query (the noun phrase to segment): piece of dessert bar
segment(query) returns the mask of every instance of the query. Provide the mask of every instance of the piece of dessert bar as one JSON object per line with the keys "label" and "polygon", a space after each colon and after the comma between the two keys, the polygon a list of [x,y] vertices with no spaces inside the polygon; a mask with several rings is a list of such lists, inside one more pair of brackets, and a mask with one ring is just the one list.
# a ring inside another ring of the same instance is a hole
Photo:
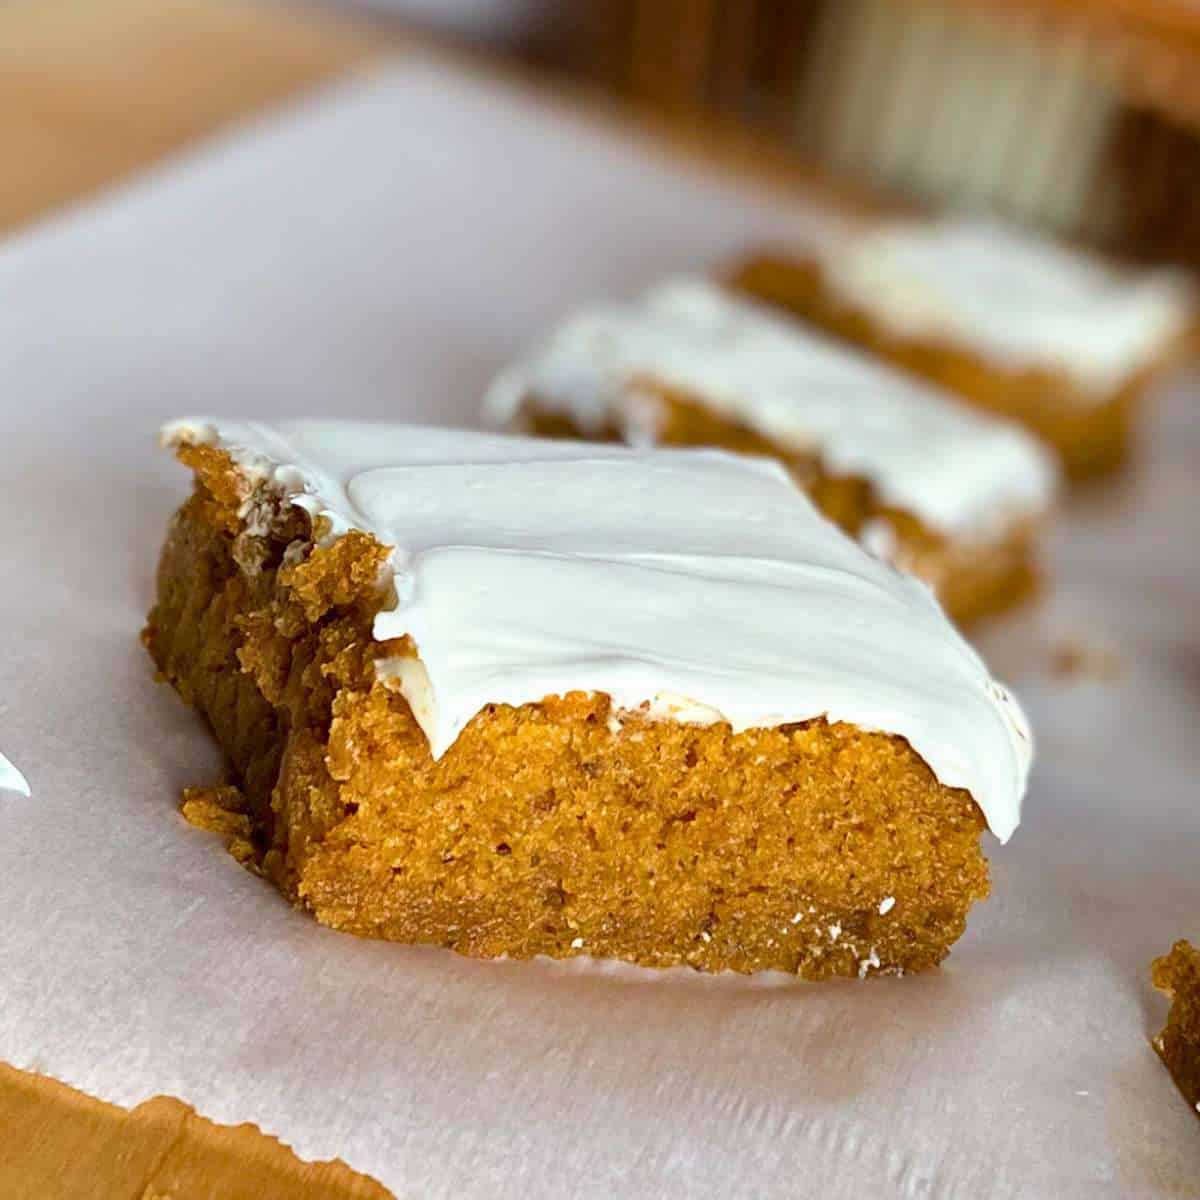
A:
{"label": "piece of dessert bar", "polygon": [[1155,960],[1152,965],[1152,984],[1173,1000],[1166,1025],[1152,1043],[1183,1096],[1196,1114],[1200,1117],[1200,952],[1187,941],[1179,940],[1168,954]]}
{"label": "piece of dessert bar", "polygon": [[633,303],[595,306],[570,317],[525,357],[499,375],[484,405],[491,422],[542,434],[622,439],[635,444],[714,446],[781,459],[822,510],[874,553],[931,583],[950,615],[962,624],[1009,607],[1028,594],[1036,580],[1034,534],[1053,497],[1056,469],[1035,440],[1017,426],[976,413],[952,398],[803,328],[706,280],[680,279],[661,285]]}
{"label": "piece of dessert bar", "polygon": [[1069,476],[1079,478],[1115,468],[1125,458],[1135,411],[1152,381],[1189,349],[1195,349],[1196,293],[1186,275],[1173,270],[1123,270],[1098,257],[988,218],[949,217],[849,223],[801,250],[768,252],[749,257],[731,272],[730,283],[956,393],[981,408],[1022,422],[1056,452]]}
{"label": "piece of dessert bar", "polygon": [[1032,750],[1023,714],[947,621],[926,587],[870,557],[823,518],[776,463],[715,452],[644,450],[406,426],[304,421],[274,426],[186,420],[166,427],[163,438],[195,473],[195,488],[168,530],[144,641],[163,676],[202,714],[226,754],[233,785],[189,802],[238,836],[238,849],[297,903],[334,928],[480,956],[589,955],[748,972],[772,967],[814,978],[927,968],[943,958],[989,883],[979,837],[987,824],[1003,841],[1016,827]]}

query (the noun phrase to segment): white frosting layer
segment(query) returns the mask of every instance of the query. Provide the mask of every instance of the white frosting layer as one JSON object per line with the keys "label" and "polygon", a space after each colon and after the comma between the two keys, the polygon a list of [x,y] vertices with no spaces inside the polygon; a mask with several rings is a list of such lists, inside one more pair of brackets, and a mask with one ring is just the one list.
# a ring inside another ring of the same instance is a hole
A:
{"label": "white frosting layer", "polygon": [[875,225],[814,245],[830,287],[849,305],[861,309],[899,336],[947,341],[1011,369],[1041,369],[1064,373],[1099,401],[1157,358],[1190,323],[1197,297],[1186,275],[1170,270],[1122,271],[1099,258],[991,219],[958,217],[931,221],[903,220]]}
{"label": "white frosting layer", "polygon": [[359,528],[390,547],[390,602],[375,620],[378,640],[411,635],[421,658],[379,662],[379,668],[407,697],[436,757],[443,755],[474,715],[488,703],[522,704],[573,691],[607,693],[619,710],[648,704],[654,717],[702,722],[725,719],[736,731],[822,717],[905,737],[943,783],[970,790],[997,836],[1006,840],[1017,825],[1032,751],[1029,729],[1018,704],[992,680],[979,657],[950,626],[926,587],[875,561],[824,520],[775,463],[704,451],[647,451],[409,426],[303,421],[274,426],[184,420],[163,429],[165,443],[210,443],[227,450],[251,477],[273,486],[298,506],[329,519],[333,533]]}
{"label": "white frosting layer", "polygon": [[568,414],[585,430],[597,431],[614,422],[633,443],[654,442],[656,405],[636,385],[649,379],[687,392],[708,408],[755,431],[790,451],[816,454],[829,472],[868,478],[882,502],[917,515],[927,525],[950,536],[981,540],[1003,535],[1014,521],[1044,511],[1054,491],[1055,469],[1046,453],[1021,428],[974,412],[952,398],[821,337],[705,280],[685,279],[665,284],[634,304],[602,306],[583,311],[560,326],[529,357],[503,373],[490,388],[484,406],[491,421],[508,423],[532,395],[539,406]]}
{"label": "white frosting layer", "polygon": [[31,789],[26,779],[10,760],[0,753],[0,791],[8,790],[20,793],[27,797],[31,796]]}

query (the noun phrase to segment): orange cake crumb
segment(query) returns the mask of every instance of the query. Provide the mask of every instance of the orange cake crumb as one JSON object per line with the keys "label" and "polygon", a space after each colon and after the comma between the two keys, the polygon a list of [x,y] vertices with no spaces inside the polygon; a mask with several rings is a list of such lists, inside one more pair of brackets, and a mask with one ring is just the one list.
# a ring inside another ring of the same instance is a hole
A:
{"label": "orange cake crumb", "polygon": [[1167,955],[1157,958],[1152,965],[1152,979],[1154,986],[1173,1000],[1165,1028],[1154,1039],[1154,1046],[1186,1101],[1200,1118],[1200,952],[1185,940],[1179,940]]}

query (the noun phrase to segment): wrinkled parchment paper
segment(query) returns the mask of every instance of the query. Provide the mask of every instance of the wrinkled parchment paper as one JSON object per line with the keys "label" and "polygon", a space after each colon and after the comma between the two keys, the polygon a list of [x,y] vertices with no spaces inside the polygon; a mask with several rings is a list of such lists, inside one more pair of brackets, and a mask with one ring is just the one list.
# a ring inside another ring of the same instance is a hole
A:
{"label": "wrinkled parchment paper", "polygon": [[1194,523],[1200,508],[1200,396],[1181,387],[1157,401],[1143,466],[1130,481],[1073,502],[1048,546],[1055,587],[1039,609],[995,628],[984,647],[1027,701],[1041,740],[1025,825],[993,858],[994,892],[943,970],[915,978],[831,985],[651,972],[586,962],[485,963],[331,933],[293,911],[176,812],[180,786],[213,779],[219,761],[199,723],[153,676],[137,639],[165,521],[186,490],[185,473],[151,445],[159,420],[184,413],[349,415],[471,423],[484,382],[523,339],[575,301],[642,285],[661,272],[710,266],[766,234],[803,236],[812,223],[783,199],[734,184],[512,91],[416,59],[317,97],[0,248],[0,746],[29,777],[33,799],[0,793],[0,1058],[126,1105],[165,1091],[220,1122],[254,1121],[312,1159],[337,1156],[409,1197],[689,1196],[1183,1196],[1200,1194],[1200,1131],[1146,1042],[1164,1007],[1145,982],[1149,960],[1181,935],[1200,936],[1200,576]]}

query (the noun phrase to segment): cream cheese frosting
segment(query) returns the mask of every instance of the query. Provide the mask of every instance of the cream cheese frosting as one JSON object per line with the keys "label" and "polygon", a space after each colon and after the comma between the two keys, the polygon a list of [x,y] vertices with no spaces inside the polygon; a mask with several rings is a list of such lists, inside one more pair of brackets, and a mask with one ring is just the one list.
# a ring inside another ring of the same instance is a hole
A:
{"label": "cream cheese frosting", "polygon": [[1042,369],[1064,373],[1099,401],[1156,359],[1193,321],[1197,295],[1186,274],[1174,270],[1122,270],[1097,257],[989,218],[953,216],[937,220],[896,220],[860,227],[813,244],[828,286],[846,305],[862,310],[899,336],[947,341],[1014,370]]}
{"label": "cream cheese frosting", "polygon": [[379,659],[378,672],[406,696],[436,758],[444,754],[473,716],[489,703],[519,705],[575,690],[608,694],[619,712],[647,707],[654,718],[704,722],[725,720],[736,730],[825,718],[905,737],[943,783],[971,791],[995,835],[1006,841],[1018,823],[1032,752],[1031,734],[1021,709],[948,622],[926,587],[873,559],[823,519],[777,464],[708,451],[644,450],[411,426],[312,421],[265,424],[186,419],[163,427],[164,444],[210,444],[226,451],[250,481],[327,522],[326,540],[358,528],[389,548],[384,606],[374,621],[377,640],[411,636],[419,659]]}
{"label": "cream cheese frosting", "polygon": [[632,304],[589,307],[566,321],[527,356],[499,375],[485,398],[485,412],[494,423],[508,424],[526,402],[570,416],[584,431],[597,432],[615,423],[633,444],[654,442],[654,401],[637,388],[646,379],[687,392],[712,411],[748,427],[790,452],[815,453],[830,473],[867,478],[883,502],[916,515],[929,527],[949,536],[981,541],[1003,536],[1015,521],[1041,513],[1049,505],[1056,482],[1055,466],[1033,438],[1015,425],[972,411],[954,399],[790,322],[705,280],[687,278],[667,282]]}
{"label": "cream cheese frosting", "polygon": [[27,797],[31,796],[31,789],[26,779],[19,769],[6,757],[0,752],[0,791],[8,790],[19,793]]}

